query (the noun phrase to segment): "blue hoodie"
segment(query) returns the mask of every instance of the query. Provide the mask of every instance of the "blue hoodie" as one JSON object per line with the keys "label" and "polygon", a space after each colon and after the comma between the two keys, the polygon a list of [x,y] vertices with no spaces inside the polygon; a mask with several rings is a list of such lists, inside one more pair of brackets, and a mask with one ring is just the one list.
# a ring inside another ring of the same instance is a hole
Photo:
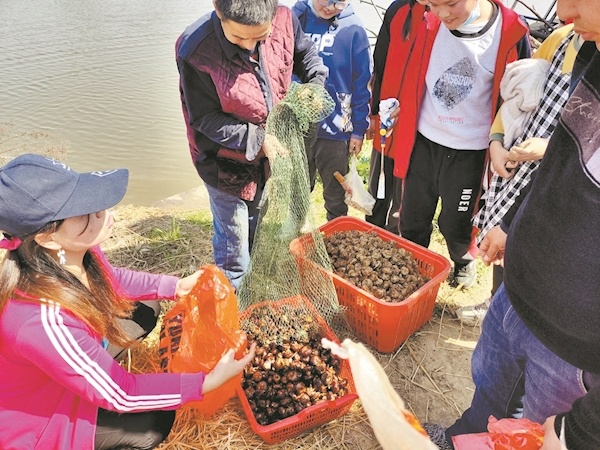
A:
{"label": "blue hoodie", "polygon": [[370,95],[368,84],[371,74],[371,55],[367,33],[362,23],[350,5],[331,20],[320,18],[312,11],[310,3],[315,0],[299,0],[291,10],[297,16],[304,31],[313,40],[324,63],[329,69],[329,76],[325,85],[329,93],[336,103],[336,107],[333,113],[323,121],[318,133],[319,138],[338,140],[349,140],[351,136],[362,140],[369,125],[369,107]]}

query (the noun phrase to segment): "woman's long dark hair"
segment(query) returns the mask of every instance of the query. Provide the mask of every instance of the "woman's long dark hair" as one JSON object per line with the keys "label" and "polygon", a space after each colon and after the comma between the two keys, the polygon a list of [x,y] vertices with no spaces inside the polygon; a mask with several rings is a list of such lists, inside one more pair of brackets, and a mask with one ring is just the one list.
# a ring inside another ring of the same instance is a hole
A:
{"label": "woman's long dark hair", "polygon": [[[52,300],[81,320],[98,336],[107,338],[111,343],[122,346],[131,344],[130,340],[120,327],[115,319],[130,317],[133,309],[133,303],[120,297],[111,283],[108,275],[96,256],[90,250],[86,254],[83,261],[89,285],[89,289],[74,275],[57,263],[47,250],[35,242],[35,234],[24,238],[18,248],[6,253],[0,265],[0,316],[10,298],[40,303],[43,299]],[[37,233],[51,233],[57,230],[62,221],[49,223]]]}

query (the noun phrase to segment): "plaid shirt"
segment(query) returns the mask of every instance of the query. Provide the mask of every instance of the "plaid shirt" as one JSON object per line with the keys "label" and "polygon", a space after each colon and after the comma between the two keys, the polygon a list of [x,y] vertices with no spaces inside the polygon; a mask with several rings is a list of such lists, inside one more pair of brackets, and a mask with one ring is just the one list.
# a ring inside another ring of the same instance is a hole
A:
{"label": "plaid shirt", "polygon": [[[566,49],[575,34],[571,31],[561,42],[554,54],[548,72],[548,76],[541,100],[536,110],[532,113],[524,127],[523,134],[514,141],[512,145],[518,145],[531,137],[549,138],[555,128],[561,111],[568,98],[571,72],[562,74],[562,68]],[[517,167],[514,176],[507,180],[497,174],[493,175],[489,188],[484,194],[485,204],[474,217],[473,223],[480,231],[477,238],[478,245],[489,230],[499,224],[519,196],[521,191],[530,181],[532,173],[539,167],[540,161],[526,161]]]}

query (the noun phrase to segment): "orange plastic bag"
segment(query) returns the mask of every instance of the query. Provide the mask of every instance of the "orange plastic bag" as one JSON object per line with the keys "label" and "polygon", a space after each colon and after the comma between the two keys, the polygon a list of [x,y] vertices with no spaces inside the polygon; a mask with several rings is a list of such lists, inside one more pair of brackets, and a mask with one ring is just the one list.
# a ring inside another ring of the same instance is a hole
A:
{"label": "orange plastic bag", "polygon": [[[230,349],[235,349],[237,358],[242,356],[247,346],[246,335],[240,328],[237,300],[234,289],[219,268],[213,265],[202,266],[198,281],[190,293],[180,299],[164,316],[160,336],[159,350],[161,370],[177,373],[190,372],[211,371],[223,355]],[[241,374],[217,389],[204,395],[203,401],[188,403],[206,417],[213,414],[235,395],[235,389],[241,378]]]}
{"label": "orange plastic bag", "polygon": [[488,433],[469,434],[456,436],[452,437],[455,450],[538,450],[542,447],[544,433],[543,426],[527,419],[511,419],[507,418],[499,420],[491,416],[488,420]]}

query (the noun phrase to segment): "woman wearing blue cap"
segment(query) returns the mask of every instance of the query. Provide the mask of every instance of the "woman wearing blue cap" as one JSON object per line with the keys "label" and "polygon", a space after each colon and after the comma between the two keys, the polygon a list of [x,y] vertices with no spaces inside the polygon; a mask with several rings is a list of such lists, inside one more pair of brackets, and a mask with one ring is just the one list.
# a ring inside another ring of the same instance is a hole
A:
{"label": "woman wearing blue cap", "polygon": [[114,220],[108,209],[117,204],[125,195],[129,172],[124,169],[86,173],[77,173],[61,162],[38,155],[28,154],[17,157],[0,169],[0,248],[7,251],[0,263],[0,368],[0,449],[154,449],[169,433],[174,420],[174,410],[186,402],[201,400],[203,393],[213,390],[240,372],[253,356],[254,348],[241,360],[235,360],[232,352],[226,354],[211,373],[171,373],[131,374],[124,370],[106,350],[102,344],[104,338],[117,345],[128,346],[132,341],[115,319],[130,317],[136,300],[179,297],[189,292],[199,277],[197,273],[185,278],[152,274],[111,267],[98,245],[109,237]]}

